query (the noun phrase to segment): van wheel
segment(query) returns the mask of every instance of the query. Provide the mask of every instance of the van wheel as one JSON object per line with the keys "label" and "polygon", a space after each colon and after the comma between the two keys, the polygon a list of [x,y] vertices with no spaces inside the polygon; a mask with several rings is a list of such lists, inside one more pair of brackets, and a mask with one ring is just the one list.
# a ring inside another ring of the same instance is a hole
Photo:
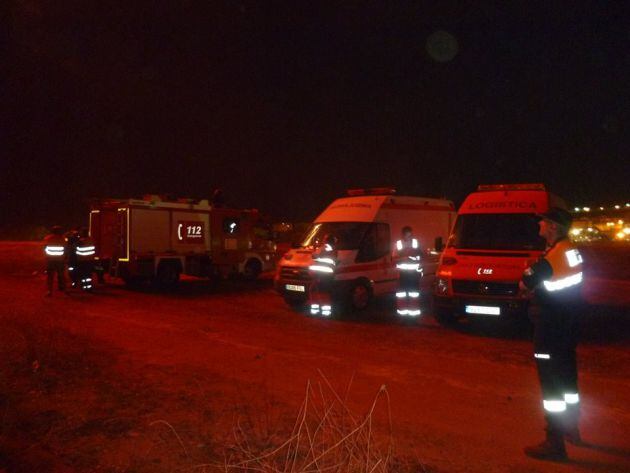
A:
{"label": "van wheel", "polygon": [[253,258],[248,260],[244,267],[243,271],[243,275],[246,280],[251,281],[255,280],[259,276],[262,271],[262,266],[259,260]]}
{"label": "van wheel", "polygon": [[158,270],[154,280],[155,285],[162,290],[171,290],[177,287],[179,282],[179,278],[180,274],[178,269],[175,264],[169,263],[161,263],[158,268]]}
{"label": "van wheel", "polygon": [[363,310],[367,308],[370,302],[372,295],[371,289],[368,284],[362,281],[357,281],[352,287],[350,291],[350,305],[353,310]]}

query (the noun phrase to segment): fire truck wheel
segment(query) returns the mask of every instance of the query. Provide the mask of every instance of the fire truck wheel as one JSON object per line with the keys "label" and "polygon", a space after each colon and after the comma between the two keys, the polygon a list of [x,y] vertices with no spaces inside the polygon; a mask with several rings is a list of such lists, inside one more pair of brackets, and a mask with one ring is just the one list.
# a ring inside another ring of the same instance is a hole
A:
{"label": "fire truck wheel", "polygon": [[167,263],[161,263],[158,268],[157,273],[155,277],[155,283],[158,288],[166,290],[173,289],[176,287],[179,281],[179,270],[175,264]]}
{"label": "fire truck wheel", "polygon": [[243,275],[245,279],[251,281],[255,280],[259,276],[262,271],[262,266],[259,260],[254,258],[250,258],[246,263],[243,270]]}
{"label": "fire truck wheel", "polygon": [[350,305],[353,310],[363,310],[367,308],[371,299],[372,295],[371,289],[368,283],[364,281],[360,280],[353,284],[350,290]]}

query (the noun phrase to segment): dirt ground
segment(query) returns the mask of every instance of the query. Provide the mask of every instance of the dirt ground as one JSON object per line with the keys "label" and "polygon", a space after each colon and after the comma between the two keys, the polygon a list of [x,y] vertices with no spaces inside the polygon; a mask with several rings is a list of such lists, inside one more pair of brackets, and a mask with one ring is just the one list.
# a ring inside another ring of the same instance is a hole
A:
{"label": "dirt ground", "polygon": [[381,300],[368,312],[343,320],[326,320],[307,317],[288,309],[266,278],[256,282],[185,280],[175,293],[161,294],[146,290],[129,290],[116,281],[98,287],[93,295],[73,292],[46,297],[40,250],[36,244],[0,241],[0,472],[119,472],[223,471],[225,464],[244,457],[246,451],[266,453],[290,436],[310,382],[314,410],[336,403],[336,409],[348,409],[344,422],[365,416],[380,392],[369,425],[374,449],[392,447],[391,471],[444,472],[630,472],[630,247],[594,247],[583,250],[588,263],[585,293],[590,306],[583,316],[583,341],[578,350],[583,413],[581,424],[586,447],[568,447],[571,460],[563,464],[536,461],[523,456],[522,447],[542,439],[543,415],[529,334],[469,321],[454,328],[441,327],[428,312],[417,325],[404,324],[391,315],[391,301]]}

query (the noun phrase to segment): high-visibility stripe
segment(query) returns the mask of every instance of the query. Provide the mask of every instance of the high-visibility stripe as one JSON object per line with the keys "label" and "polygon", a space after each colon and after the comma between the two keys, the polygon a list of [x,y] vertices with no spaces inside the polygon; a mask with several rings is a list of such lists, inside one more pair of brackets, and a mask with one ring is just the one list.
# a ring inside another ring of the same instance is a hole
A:
{"label": "high-visibility stripe", "polygon": [[333,265],[335,265],[335,261],[331,258],[325,257],[318,257],[314,259],[316,260],[315,261],[322,263]]}
{"label": "high-visibility stripe", "polygon": [[405,292],[399,291],[401,292],[396,292],[396,297],[398,298],[402,298],[406,297],[407,293]]}
{"label": "high-visibility stripe", "polygon": [[65,250],[63,246],[46,246],[45,249],[45,253],[50,256],[63,256]]}
{"label": "high-visibility stripe", "polygon": [[395,266],[399,269],[409,271],[411,270],[418,271],[419,267],[419,263],[399,263]]}
{"label": "high-visibility stripe", "polygon": [[317,272],[332,273],[334,272],[333,268],[329,267],[330,266],[316,265],[309,265],[309,270]]}
{"label": "high-visibility stripe", "polygon": [[414,238],[412,240],[412,248],[417,249],[418,247],[418,240]]}
{"label": "high-visibility stripe", "polygon": [[565,252],[566,257],[570,267],[574,267],[582,263],[583,261],[581,255],[577,249],[572,249]]}
{"label": "high-visibility stripe", "polygon": [[327,251],[333,251],[333,249],[332,245],[331,245],[327,243],[327,244],[324,245],[324,249]]}
{"label": "high-visibility stripe", "polygon": [[566,411],[566,402],[563,400],[543,400],[543,406],[546,411],[552,413],[558,413]]}
{"label": "high-visibility stripe", "polygon": [[567,404],[575,404],[579,403],[579,394],[577,393],[565,393],[564,395],[564,399]]}
{"label": "high-visibility stripe", "polygon": [[407,315],[409,311],[406,309],[398,309],[397,312],[400,315]]}
{"label": "high-visibility stripe", "polygon": [[418,292],[410,292],[408,293],[409,297],[414,298],[418,298],[420,295],[420,293]]}
{"label": "high-visibility stripe", "polygon": [[398,240],[396,243],[397,250],[399,250],[399,251],[403,249],[403,244],[401,240]]}
{"label": "high-visibility stripe", "polygon": [[535,353],[534,356],[535,358],[540,359],[551,359],[550,354],[542,353]]}
{"label": "high-visibility stripe", "polygon": [[582,272],[560,279],[553,281],[543,281],[543,285],[548,291],[553,292],[565,289],[576,285],[581,283],[583,278]]}
{"label": "high-visibility stripe", "polygon": [[417,309],[415,310],[408,310],[408,315],[413,316],[417,316],[421,314],[421,310]]}

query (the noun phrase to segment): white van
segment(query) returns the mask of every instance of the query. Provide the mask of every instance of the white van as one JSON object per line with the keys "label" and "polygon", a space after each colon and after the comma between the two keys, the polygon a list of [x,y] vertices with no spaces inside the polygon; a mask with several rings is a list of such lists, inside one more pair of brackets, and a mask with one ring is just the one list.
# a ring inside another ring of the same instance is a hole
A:
{"label": "white van", "polygon": [[333,233],[338,239],[338,264],[334,275],[335,287],[333,297],[348,304],[354,309],[364,309],[372,297],[395,292],[397,286],[398,272],[392,260],[392,250],[404,226],[410,225],[424,252],[423,265],[424,271],[423,286],[432,285],[442,244],[447,239],[456,215],[453,203],[447,200],[424,197],[396,196],[394,188],[364,189],[348,190],[348,196],[334,200],[315,220],[300,241],[279,260],[275,278],[275,289],[283,295],[289,305],[298,306],[306,302],[311,282],[308,268],[312,261],[312,252],[326,234]]}

